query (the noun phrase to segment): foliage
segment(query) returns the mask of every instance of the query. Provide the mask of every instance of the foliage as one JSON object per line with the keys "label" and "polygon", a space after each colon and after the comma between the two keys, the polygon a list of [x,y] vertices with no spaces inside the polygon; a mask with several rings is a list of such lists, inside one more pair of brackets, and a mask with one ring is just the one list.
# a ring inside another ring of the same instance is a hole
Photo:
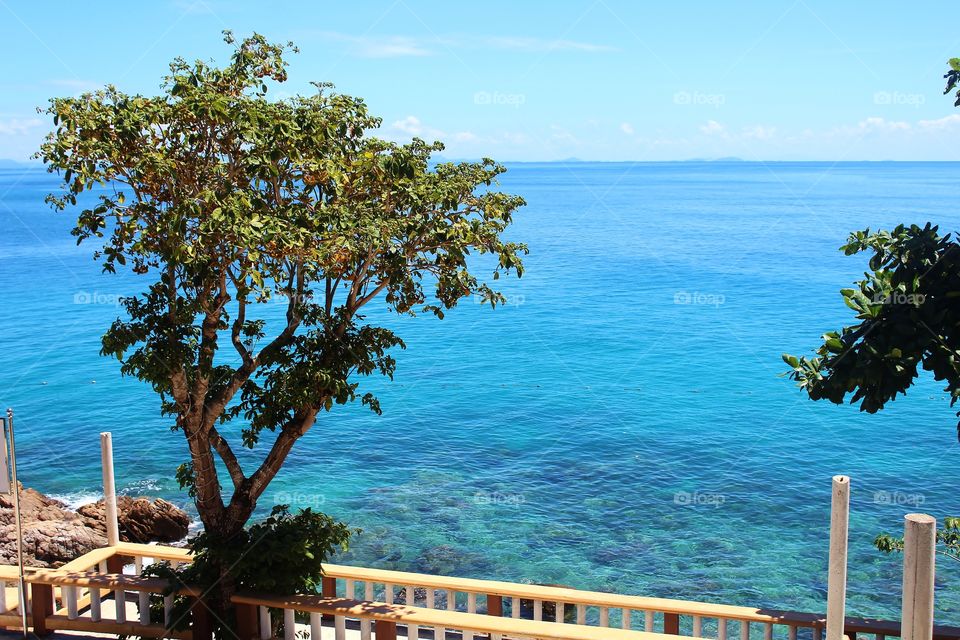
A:
{"label": "foliage", "polygon": [[[225,41],[235,49],[226,67],[175,59],[159,96],[127,95],[113,86],[77,97],[52,99],[46,111],[56,126],[37,155],[63,179],[63,192],[47,197],[55,209],[79,206],[76,240],[103,243],[95,254],[107,272],[128,269],[146,279],[144,293],[123,300],[126,317],[117,319],[102,338],[102,353],[119,359],[122,373],[150,383],[189,445],[190,457],[177,472],[177,479],[192,495],[207,533],[225,538],[240,532],[297,441],[333,406],[357,401],[380,413],[378,398],[359,389],[358,376],[382,375],[392,378],[396,365],[392,352],[404,343],[391,329],[365,323],[360,310],[377,299],[396,314],[431,313],[440,319],[464,297],[477,296],[494,306],[504,298],[467,267],[474,254],[489,254],[492,280],[512,271],[521,276],[525,246],[502,237],[522,199],[495,190],[496,179],[506,169],[493,161],[431,164],[430,156],[444,145],[418,140],[402,145],[369,136],[380,124],[360,99],[335,93],[329,84],[316,83],[313,95],[276,100],[267,96],[271,87],[287,80],[286,54],[294,47],[269,43],[259,34],[238,42],[227,31]],[[237,447],[254,448],[266,439],[266,452],[252,471],[240,463]],[[220,464],[229,476],[233,491],[226,499],[220,483]],[[270,310],[282,309],[282,319],[269,322]],[[96,203],[79,196],[95,189]]]}
{"label": "foliage", "polygon": [[[937,530],[936,535],[937,552],[954,560],[960,561],[960,518],[947,516],[944,520],[944,527]],[[880,534],[874,539],[874,544],[878,550],[885,553],[902,552],[904,545],[904,538],[896,538],[886,534]]]}
{"label": "foliage", "polygon": [[784,355],[783,359],[792,368],[788,375],[815,400],[825,399],[840,405],[850,393],[850,403],[860,402],[860,410],[874,413],[908,389],[922,369],[931,372],[936,380],[944,382],[954,404],[960,397],[960,255],[957,242],[948,235],[940,236],[937,227],[928,224],[923,227],[901,225],[890,231],[871,232],[866,230],[853,233],[842,250],[848,255],[868,251],[872,253],[869,263],[870,272],[852,288],[842,290],[844,301],[855,313],[858,322],[839,331],[826,333],[815,357]]}
{"label": "foliage", "polygon": [[[221,567],[228,566],[235,589],[250,592],[287,594],[319,592],[323,573],[322,564],[338,550],[347,551],[350,536],[360,530],[354,530],[324,514],[305,509],[290,515],[287,505],[278,505],[266,520],[224,540],[206,531],[191,539],[190,548],[194,555],[192,563],[176,570],[163,563],[146,568],[144,574],[167,578],[171,584],[171,592],[178,585],[190,585],[205,593],[216,594],[216,587],[221,579]],[[184,598],[177,598],[172,618],[174,629],[185,629],[190,621],[189,610],[190,603]],[[217,628],[231,629],[231,621],[214,619]]]}
{"label": "foliage", "polygon": [[[958,82],[960,82],[960,58],[953,58],[948,61],[950,69],[946,75],[944,76],[947,82],[944,94],[949,93],[957,87]],[[960,107],[960,90],[957,90],[954,106]]]}

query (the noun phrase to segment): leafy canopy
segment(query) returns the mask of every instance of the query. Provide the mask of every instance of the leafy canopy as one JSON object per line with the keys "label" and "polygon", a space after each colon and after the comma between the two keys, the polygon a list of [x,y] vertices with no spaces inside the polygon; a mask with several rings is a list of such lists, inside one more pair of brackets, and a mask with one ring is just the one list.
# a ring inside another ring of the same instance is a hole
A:
{"label": "leafy canopy", "polygon": [[[177,475],[196,497],[201,517],[209,529],[226,517],[233,527],[246,516],[295,443],[313,424],[319,412],[358,399],[379,413],[379,404],[373,394],[359,394],[355,375],[394,374],[395,362],[389,351],[404,344],[390,329],[364,324],[360,309],[378,297],[397,314],[433,313],[440,318],[463,297],[477,295],[494,305],[504,298],[467,268],[473,254],[493,256],[491,278],[513,271],[521,276],[525,246],[501,237],[524,200],[492,188],[504,167],[492,161],[430,164],[430,155],[444,146],[419,140],[400,145],[368,135],[380,125],[361,99],[335,93],[329,84],[316,83],[312,95],[270,100],[268,90],[287,79],[286,53],[296,48],[273,44],[256,34],[239,42],[227,31],[224,40],[234,47],[230,63],[221,68],[203,61],[174,60],[159,96],[128,95],[111,86],[82,96],[52,99],[47,110],[56,127],[36,154],[63,179],[64,190],[47,198],[55,208],[81,207],[74,234],[79,242],[94,240],[105,272],[125,268],[147,279],[145,291],[122,302],[126,313],[103,335],[102,352],[120,359],[123,373],[150,383],[190,445],[191,459]],[[241,417],[239,442],[252,449],[267,430],[277,435],[263,463],[251,474],[239,464],[225,426]],[[217,453],[234,483],[234,498],[224,506],[211,449]],[[279,328],[268,324],[265,303],[278,300],[285,311]],[[79,196],[93,189],[96,201]]]}
{"label": "leafy canopy", "polygon": [[783,359],[791,368],[789,375],[815,400],[825,399],[841,405],[849,393],[851,403],[859,402],[861,410],[874,413],[908,389],[922,370],[931,372],[936,380],[945,382],[953,404],[960,396],[960,248],[951,235],[939,236],[938,228],[928,223],[925,227],[900,225],[891,231],[870,232],[866,230],[853,233],[842,250],[848,255],[870,251],[869,272],[851,288],[841,290],[845,303],[855,312],[857,322],[839,331],[826,333],[815,357],[784,355]]}

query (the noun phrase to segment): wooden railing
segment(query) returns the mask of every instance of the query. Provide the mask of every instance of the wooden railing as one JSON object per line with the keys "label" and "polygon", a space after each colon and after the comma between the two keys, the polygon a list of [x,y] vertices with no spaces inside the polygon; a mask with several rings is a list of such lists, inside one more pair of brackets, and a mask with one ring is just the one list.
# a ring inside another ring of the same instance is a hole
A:
{"label": "wooden railing", "polygon": [[[564,640],[665,640],[666,636],[687,636],[733,640],[821,640],[825,623],[823,615],[717,604],[586,591],[569,588],[439,576],[327,564],[321,594],[284,597],[242,594],[235,599],[244,637],[266,639],[279,627],[286,638],[293,638],[298,619],[316,640],[322,623],[332,624],[335,640],[344,640],[347,627],[357,627],[361,640],[383,640],[393,638],[399,627],[410,640],[428,637],[446,640],[448,632],[463,640],[531,637]],[[181,565],[191,562],[189,550],[171,547],[122,543],[116,546],[94,551],[57,570],[30,570],[27,574],[29,623],[37,634],[59,628],[131,635],[205,640],[210,637],[209,620],[199,594],[184,586],[177,593],[193,601],[187,632],[168,632],[173,596],[163,596],[167,582],[141,575],[143,568],[159,560]],[[847,617],[844,630],[851,639],[868,636],[878,640],[900,636],[899,622]],[[5,583],[6,602],[0,601],[0,627],[19,628],[16,590],[17,574],[15,567],[0,566],[0,583]],[[934,630],[934,640],[960,640],[960,628],[939,626]],[[163,621],[151,619],[151,609],[164,611]],[[103,601],[113,599],[112,612],[102,609]],[[123,574],[124,566],[132,568],[133,574]]]}

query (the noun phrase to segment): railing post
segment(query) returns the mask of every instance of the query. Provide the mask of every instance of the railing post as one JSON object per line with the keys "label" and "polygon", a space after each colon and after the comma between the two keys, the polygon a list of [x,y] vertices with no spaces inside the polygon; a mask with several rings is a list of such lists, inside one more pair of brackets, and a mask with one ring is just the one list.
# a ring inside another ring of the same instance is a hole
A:
{"label": "railing post", "polygon": [[493,616],[502,617],[503,613],[503,609],[502,596],[499,595],[487,594],[487,614]]}
{"label": "railing post", "polygon": [[46,617],[54,613],[53,585],[32,584],[32,611],[31,609],[33,633],[38,636],[48,635],[53,632],[46,625]]}
{"label": "railing post", "polygon": [[924,514],[907,514],[905,518],[904,535],[902,611],[901,632],[901,640],[931,640],[933,636],[934,578],[935,565],[936,521],[932,516]]}
{"label": "railing post", "polygon": [[849,503],[850,481],[848,476],[838,475],[832,478],[832,496],[829,545],[828,584],[826,626],[826,640],[843,640],[844,631],[849,519]]}
{"label": "railing post", "polygon": [[376,640],[397,640],[397,624],[394,622],[382,620],[377,620],[375,623],[375,634]]}
{"label": "railing post", "polygon": [[107,559],[106,564],[108,573],[122,574],[124,569],[125,564],[127,564],[127,558],[119,555],[113,555]]}
{"label": "railing post", "polygon": [[119,543],[119,533],[113,459],[112,436],[110,432],[100,433],[102,464],[102,472],[104,489],[105,521],[108,545],[115,546]]}
{"label": "railing post", "polygon": [[192,640],[212,640],[213,636],[212,622],[209,609],[200,597],[191,597],[191,604],[190,608],[192,621],[191,636]]}
{"label": "railing post", "polygon": [[237,632],[240,640],[259,640],[259,630],[258,613],[256,605],[248,604],[234,604],[237,621]]}
{"label": "railing post", "polygon": [[[326,598],[337,598],[336,588],[337,590],[337,583],[336,578],[324,576],[322,577],[321,592],[322,596]],[[335,620],[335,616],[328,614],[324,614],[321,619],[331,622]]]}
{"label": "railing post", "polygon": [[679,622],[679,614],[675,613],[665,613],[663,615],[663,620],[664,628],[663,633],[670,635],[679,635],[680,631]]}

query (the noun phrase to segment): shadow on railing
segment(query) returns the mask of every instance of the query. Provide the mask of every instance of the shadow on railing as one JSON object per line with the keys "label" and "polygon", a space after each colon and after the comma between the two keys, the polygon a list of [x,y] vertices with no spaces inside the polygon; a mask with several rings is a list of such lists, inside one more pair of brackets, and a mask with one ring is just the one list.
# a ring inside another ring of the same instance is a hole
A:
{"label": "shadow on railing", "polygon": [[[391,640],[400,632],[410,640],[429,637],[436,640],[527,637],[560,640],[665,640],[672,635],[732,640],[731,635],[747,640],[823,640],[824,615],[578,590],[569,588],[440,576],[327,564],[321,594],[283,597],[248,594],[236,595],[239,638],[271,639],[275,631],[289,637],[319,639],[322,626],[332,626],[335,640],[345,640],[348,628],[357,630],[361,640]],[[28,624],[38,636],[58,629],[163,638],[206,640],[212,636],[207,610],[197,592],[185,587],[175,592],[192,600],[187,631],[170,632],[174,595],[164,595],[168,582],[140,575],[144,567],[161,560],[176,566],[190,563],[190,551],[174,547],[121,543],[116,546],[95,550],[58,569],[31,569],[26,573]],[[0,627],[20,630],[19,599],[16,567],[0,566]],[[867,636],[880,640],[900,636],[900,622],[847,617],[844,632],[853,640]],[[934,640],[960,640],[960,627],[934,627]]]}

